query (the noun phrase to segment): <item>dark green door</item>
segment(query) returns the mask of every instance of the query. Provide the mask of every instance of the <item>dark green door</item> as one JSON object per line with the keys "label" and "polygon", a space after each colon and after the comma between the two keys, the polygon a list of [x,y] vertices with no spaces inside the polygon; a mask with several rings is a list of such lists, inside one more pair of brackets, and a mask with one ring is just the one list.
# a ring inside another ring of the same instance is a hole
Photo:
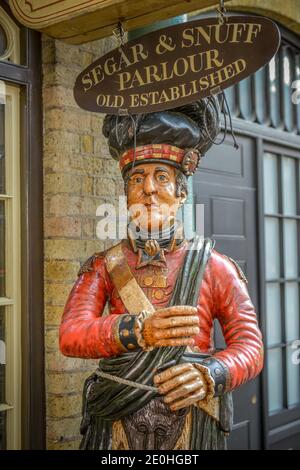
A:
{"label": "dark green door", "polygon": [[[231,257],[237,261],[243,270],[249,282],[249,289],[252,300],[257,309],[258,302],[258,268],[256,204],[255,145],[251,138],[238,136],[240,148],[235,151],[229,138],[221,146],[214,146],[203,159],[194,179],[194,187],[195,203],[204,205],[204,224],[205,236],[211,237],[217,241],[214,249]],[[229,449],[261,449],[261,419],[260,415],[261,405],[259,378],[256,379],[244,385],[238,390],[234,392],[234,428],[229,441]],[[219,325],[215,324],[215,347],[224,347],[225,345]]]}

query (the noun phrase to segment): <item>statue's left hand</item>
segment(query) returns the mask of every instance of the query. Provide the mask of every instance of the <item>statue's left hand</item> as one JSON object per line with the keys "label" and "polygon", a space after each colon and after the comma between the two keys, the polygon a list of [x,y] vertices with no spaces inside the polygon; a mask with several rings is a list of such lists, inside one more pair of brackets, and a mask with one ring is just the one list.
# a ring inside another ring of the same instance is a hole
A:
{"label": "statue's left hand", "polygon": [[188,406],[192,405],[205,398],[207,393],[207,385],[203,375],[196,365],[189,363],[184,364],[180,364],[172,367],[154,376],[154,383],[158,388],[159,392],[165,396],[163,401],[169,405],[172,411],[175,411]]}

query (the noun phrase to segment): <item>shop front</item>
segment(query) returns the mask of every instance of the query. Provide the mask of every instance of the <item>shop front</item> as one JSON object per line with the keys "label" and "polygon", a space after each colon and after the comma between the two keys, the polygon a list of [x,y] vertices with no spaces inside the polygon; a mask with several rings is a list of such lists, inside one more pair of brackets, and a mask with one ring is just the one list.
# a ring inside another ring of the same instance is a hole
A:
{"label": "shop front", "polygon": [[[58,332],[64,305],[81,265],[89,256],[110,246],[112,241],[97,238],[97,207],[102,203],[112,202],[117,206],[124,191],[117,165],[110,160],[105,139],[102,135],[103,114],[81,109],[74,99],[73,90],[77,76],[96,60],[118,45],[112,33],[120,20],[129,38],[161,26],[152,24],[175,17],[177,23],[215,15],[216,2],[206,0],[201,11],[198,1],[159,2],[103,1],[62,1],[55,8],[50,1],[38,2],[11,0],[0,4],[0,449],[78,449],[80,440],[81,400],[84,380],[97,365],[97,361],[64,357],[58,350]],[[300,433],[300,370],[298,353],[300,333],[300,245],[300,107],[299,100],[300,60],[300,9],[294,0],[286,1],[285,12],[280,1],[232,0],[224,3],[232,13],[263,15],[276,22],[281,31],[281,45],[276,57],[250,77],[227,89],[226,94],[239,149],[235,150],[230,136],[208,153],[193,178],[191,202],[204,205],[205,235],[216,239],[216,249],[237,261],[245,274],[263,334],[266,354],[263,374],[234,392],[235,414],[234,428],[229,441],[230,449],[299,449]],[[216,323],[215,338],[217,348],[225,346],[220,328]],[[130,87],[136,77],[124,76],[123,88]],[[137,79],[156,78],[159,69]],[[193,218],[190,213],[185,216],[191,227]],[[173,68],[161,73],[175,73]]]}

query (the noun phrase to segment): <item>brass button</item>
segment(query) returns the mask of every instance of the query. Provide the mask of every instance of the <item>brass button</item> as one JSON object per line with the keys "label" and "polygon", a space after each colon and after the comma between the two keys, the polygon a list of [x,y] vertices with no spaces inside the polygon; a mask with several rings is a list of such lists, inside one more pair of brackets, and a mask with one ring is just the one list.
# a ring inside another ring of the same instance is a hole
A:
{"label": "brass button", "polygon": [[127,348],[132,350],[135,349],[135,345],[134,345],[131,343],[130,342],[127,346]]}
{"label": "brass button", "polygon": [[217,388],[219,393],[220,392],[223,390],[223,385],[221,384],[219,384]]}
{"label": "brass button", "polygon": [[163,291],[159,290],[155,290],[153,294],[155,298],[155,299],[160,300],[164,297],[164,295]]}
{"label": "brass button", "polygon": [[218,368],[216,368],[215,371],[214,371],[217,376],[221,375],[221,370]]}
{"label": "brass button", "polygon": [[145,286],[150,287],[153,283],[153,277],[149,276],[145,276],[143,280]]}

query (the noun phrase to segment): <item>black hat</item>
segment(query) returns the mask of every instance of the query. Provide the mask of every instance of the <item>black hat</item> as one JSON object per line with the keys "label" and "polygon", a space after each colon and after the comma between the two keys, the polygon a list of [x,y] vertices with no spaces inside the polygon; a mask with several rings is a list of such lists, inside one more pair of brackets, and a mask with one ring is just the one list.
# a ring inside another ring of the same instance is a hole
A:
{"label": "black hat", "polygon": [[134,165],[147,162],[151,162],[159,160],[175,166],[188,176],[195,172],[200,160],[212,145],[220,130],[220,109],[217,97],[211,96],[180,107],[164,111],[146,114],[118,116],[110,115],[105,116],[102,132],[108,140],[108,144],[111,156],[118,161],[123,175]]}

